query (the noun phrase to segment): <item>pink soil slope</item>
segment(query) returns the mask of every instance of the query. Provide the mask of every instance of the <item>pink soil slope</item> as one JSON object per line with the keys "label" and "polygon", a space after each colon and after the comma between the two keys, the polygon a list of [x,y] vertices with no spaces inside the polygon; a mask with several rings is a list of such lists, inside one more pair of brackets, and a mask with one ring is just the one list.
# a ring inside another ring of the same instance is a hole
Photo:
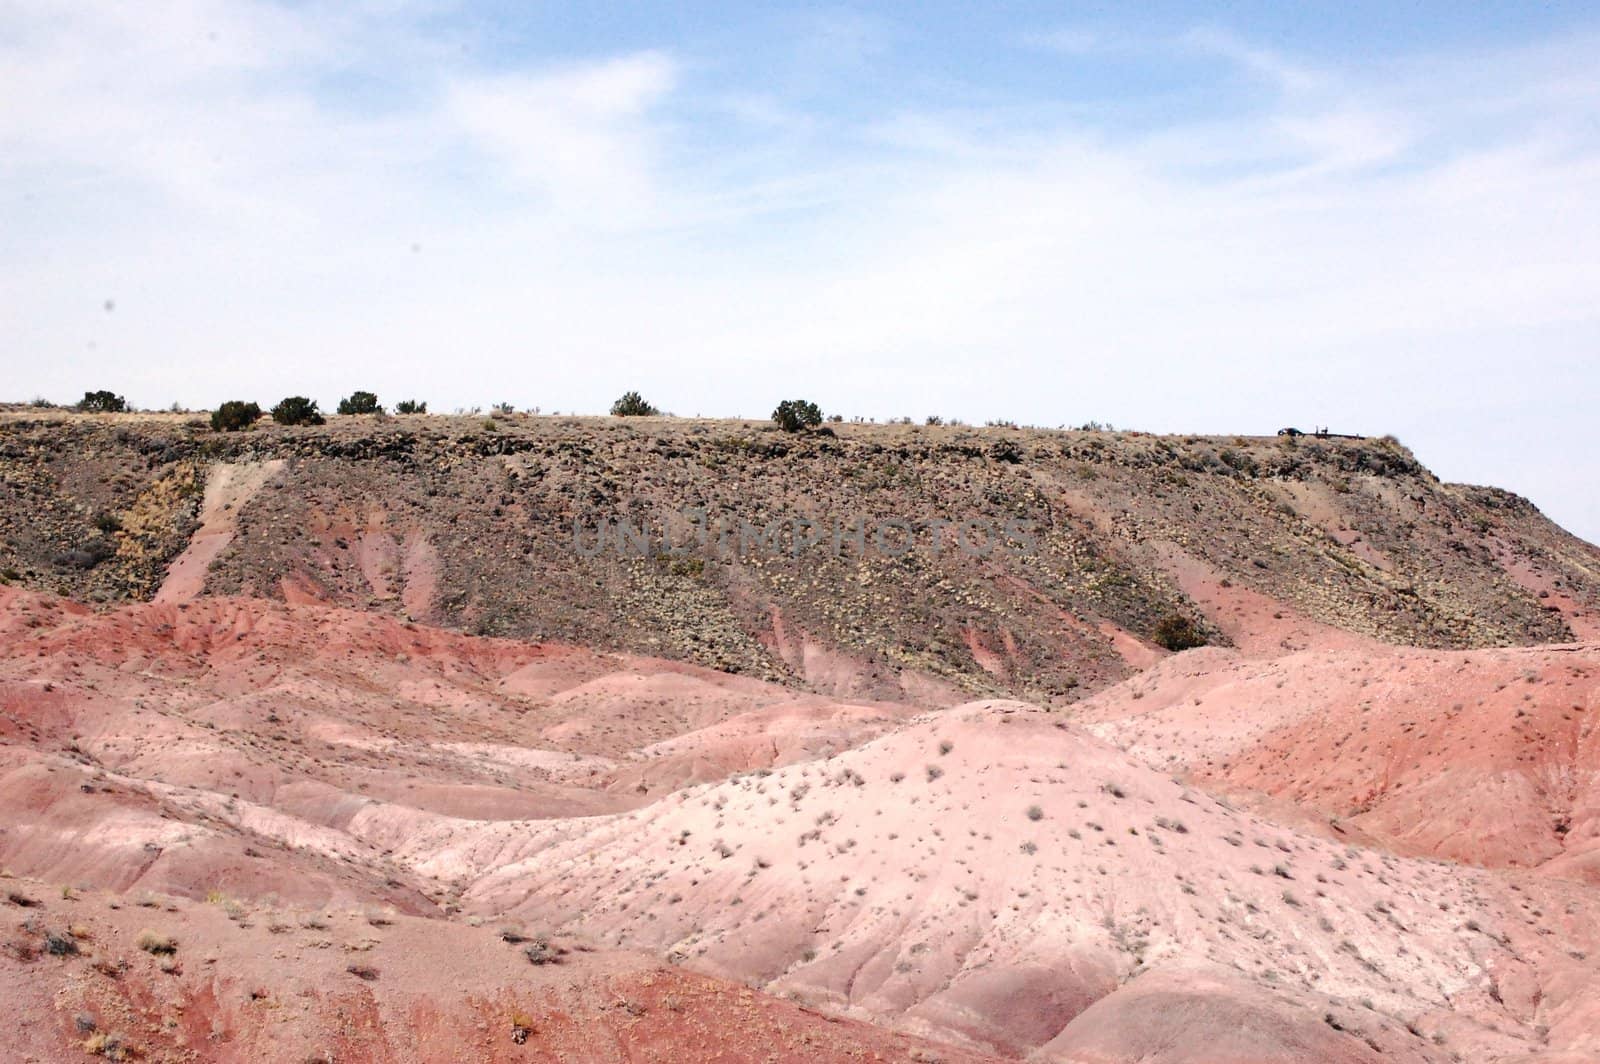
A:
{"label": "pink soil slope", "polygon": [[[78,1059],[96,1034],[120,1034],[149,1059],[674,1060],[713,1036],[727,1059],[978,1059],[985,1055],[1073,1062],[1576,1060],[1600,1059],[1600,902],[1592,885],[1594,648],[1438,653],[1339,644],[1268,660],[1269,647],[1176,654],[1069,715],[1008,701],[939,710],[821,697],[688,665],[574,647],[478,638],[341,608],[208,598],[95,613],[63,601],[0,587],[0,866],[13,878],[5,891],[0,998],[27,1019],[14,1044],[40,1060]],[[571,951],[561,966],[531,966],[513,938],[545,934]],[[149,955],[133,942],[143,928],[178,939],[176,954]]]}
{"label": "pink soil slope", "polygon": [[1362,652],[1306,652],[1264,662],[1217,650],[1190,651],[1074,707],[1075,718],[1152,765],[1185,773],[1201,785],[1256,792],[1340,819],[1342,826],[1376,836],[1407,852],[1500,867],[1539,867],[1548,873],[1600,881],[1600,645],[1453,652],[1378,647]]}
{"label": "pink soil slope", "polygon": [[[681,792],[622,816],[514,825],[441,824],[400,844],[396,861],[462,883],[467,911],[512,915],[616,945],[661,951],[703,971],[755,981],[778,993],[982,1050],[1066,1061],[1327,1060],[1448,1060],[1457,1051],[1474,1060],[1512,1059],[1551,1047],[1600,1053],[1583,1005],[1600,989],[1593,955],[1600,904],[1581,887],[1544,878],[1509,884],[1494,873],[1405,859],[1285,828],[1189,789],[1047,713],[1019,703],[981,703],[933,716],[844,754]],[[1171,1009],[1193,1021],[1182,1038]]]}

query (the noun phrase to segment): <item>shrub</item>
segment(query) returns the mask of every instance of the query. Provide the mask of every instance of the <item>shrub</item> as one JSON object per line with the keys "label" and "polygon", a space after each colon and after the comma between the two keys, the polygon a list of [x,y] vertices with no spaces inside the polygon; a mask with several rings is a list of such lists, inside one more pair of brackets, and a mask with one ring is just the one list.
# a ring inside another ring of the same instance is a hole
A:
{"label": "shrub", "polygon": [[47,933],[45,937],[45,951],[52,956],[76,956],[79,952],[79,948],[75,939],[69,933],[52,932]]}
{"label": "shrub", "polygon": [[1034,821],[1038,821],[1042,819],[1044,814],[1042,809],[1038,804],[1028,806],[1026,813],[1029,820]]}
{"label": "shrub", "polygon": [[394,409],[397,414],[427,414],[427,402],[410,399],[397,402]]}
{"label": "shrub", "polygon": [[177,949],[177,943],[172,937],[158,934],[146,928],[140,932],[136,940],[137,947],[152,954],[161,955],[170,955],[175,953]]}
{"label": "shrub", "polygon": [[291,396],[283,399],[271,409],[271,417],[275,422],[286,425],[320,425],[325,422],[316,401],[303,396]]}
{"label": "shrub", "polygon": [[555,945],[550,942],[547,936],[541,934],[535,936],[523,951],[530,963],[536,966],[562,963],[562,959],[567,951],[563,948]]}
{"label": "shrub", "polygon": [[629,391],[612,404],[610,412],[613,416],[627,417],[632,416],[659,416],[660,410],[645,400],[637,391]]}
{"label": "shrub", "polygon": [[782,400],[772,415],[772,419],[784,432],[798,432],[804,429],[818,427],[822,422],[823,416],[816,403],[803,400]]}
{"label": "shrub", "polygon": [[119,413],[126,412],[127,406],[124,398],[106,390],[87,392],[77,406],[80,411],[103,413]]}
{"label": "shrub", "polygon": [[249,428],[261,415],[261,410],[255,402],[235,401],[223,402],[211,415],[211,428],[216,431],[237,431]]}
{"label": "shrub", "polygon": [[341,415],[355,415],[381,413],[382,409],[375,394],[367,391],[355,391],[349,396],[340,400],[336,412]]}
{"label": "shrub", "polygon": [[101,1056],[109,1060],[120,1061],[128,1059],[133,1049],[120,1033],[97,1032],[89,1036],[82,1044],[84,1051],[90,1055]]}
{"label": "shrub", "polygon": [[1182,615],[1174,613],[1165,616],[1158,622],[1152,634],[1153,641],[1169,651],[1180,651],[1206,645],[1208,641],[1203,631],[1190,619]]}

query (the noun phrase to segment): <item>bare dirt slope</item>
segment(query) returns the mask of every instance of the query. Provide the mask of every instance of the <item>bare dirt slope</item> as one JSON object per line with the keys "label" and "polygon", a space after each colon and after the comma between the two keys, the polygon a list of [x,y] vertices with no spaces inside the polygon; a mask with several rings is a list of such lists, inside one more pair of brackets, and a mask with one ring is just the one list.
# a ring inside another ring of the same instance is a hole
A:
{"label": "bare dirt slope", "polygon": [[1271,660],[1253,660],[1219,649],[1190,651],[1072,708],[1072,717],[1139,757],[1213,790],[1255,793],[1339,819],[1342,825],[1405,852],[1500,867],[1531,867],[1600,884],[1600,645],[1451,652],[1379,646],[1361,651],[1308,651]]}
{"label": "bare dirt slope", "polygon": [[[1149,769],[1046,712],[1018,703],[978,703],[928,718],[845,754],[682,792],[623,816],[527,825],[440,826],[414,836],[396,858],[436,875],[462,877],[467,908],[569,929],[610,944],[663,951],[705,971],[747,979],[864,1018],[998,1052],[1058,1060],[1450,1060],[1502,1060],[1556,1049],[1581,1056],[1599,1051],[1587,1005],[1596,992],[1600,900],[1578,885],[1390,856],[1232,808]],[[1187,1038],[1165,1041],[1147,1021],[1175,1007],[1187,1015]]]}
{"label": "bare dirt slope", "polygon": [[872,738],[915,711],[903,705],[838,702],[681,663],[467,636],[344,609],[216,599],[175,606],[142,605],[104,614],[14,589],[0,589],[0,804],[8,813],[0,839],[0,863],[32,874],[116,889],[156,889],[198,898],[215,889],[280,894],[310,903],[370,898],[425,912],[436,907],[377,847],[346,830],[381,806],[390,830],[427,815],[493,820],[585,815],[631,808],[688,782],[825,754]]}
{"label": "bare dirt slope", "polygon": [[[725,978],[795,1003],[974,1052],[1062,1061],[1574,1060],[1596,1053],[1599,904],[1590,885],[1546,874],[1480,869],[1394,855],[1378,827],[1335,829],[1314,801],[1255,811],[1186,784],[1079,727],[1062,712],[996,701],[946,709],[838,700],[696,666],[562,645],[476,637],[344,608],[208,598],[100,611],[15,589],[0,591],[0,863],[39,905],[10,902],[4,994],[37,1018],[26,1043],[42,1060],[114,1027],[155,1055],[260,1050],[262,1002],[294,1002],[289,1037],[308,1057],[450,1059],[512,1051],[509,1009],[580,1059],[648,1059],[681,1032],[740,1015],[778,1058],[802,1038],[810,1016],[765,995],[742,998]],[[509,928],[599,950],[577,984],[523,981],[526,963],[482,930]],[[962,1059],[882,1032],[837,1030],[826,1051]],[[178,973],[161,972],[127,937],[146,927],[221,954],[214,966],[181,947]],[[55,924],[86,921],[92,941],[117,946],[110,976],[84,958],[49,952]],[[1262,658],[1191,650],[1157,665],[1141,683],[1181,676],[1190,664],[1267,668]],[[566,1022],[608,1031],[600,1057],[581,1055]],[[1372,661],[1445,661],[1459,655],[1379,649]],[[1483,658],[1575,654],[1549,649],[1471,652]],[[603,1005],[640,996],[654,1021]],[[78,1011],[97,1026],[73,1041]]]}
{"label": "bare dirt slope", "polygon": [[[1594,631],[1600,614],[1600,553],[1555,528],[1525,501],[1499,491],[1441,484],[1393,440],[1164,437],[1121,433],[842,424],[794,437],[757,423],[663,419],[348,417],[311,429],[271,425],[227,435],[182,418],[0,411],[0,576],[35,589],[105,601],[205,591],[343,604],[472,631],[676,658],[841,697],[953,701],[995,693],[1057,702],[1122,679],[1162,654],[1150,641],[1164,617],[1188,617],[1208,638],[1263,654],[1365,638],[1448,648],[1559,642]],[[692,531],[679,515],[692,507],[719,529],[760,529],[800,517],[843,531],[841,552],[768,550],[658,550],[665,526],[682,542]],[[938,527],[967,521],[1028,523],[1035,550],[968,557]],[[653,552],[637,559],[576,551],[601,523],[621,518],[652,531]],[[899,558],[855,548],[847,532],[861,517],[869,546],[886,518],[910,523],[918,546]]]}
{"label": "bare dirt slope", "polygon": [[691,973],[636,953],[594,951],[574,940],[544,938],[513,923],[476,927],[370,909],[298,908],[220,898],[210,903],[153,895],[139,901],[91,892],[62,893],[37,880],[0,879],[0,998],[9,1006],[5,1058],[14,1062],[105,1059],[154,1061],[447,1062],[593,1061],[599,1064],[670,1064],[690,1053],[729,1062],[932,1061],[972,1064],[991,1058],[811,1011],[740,985]]}

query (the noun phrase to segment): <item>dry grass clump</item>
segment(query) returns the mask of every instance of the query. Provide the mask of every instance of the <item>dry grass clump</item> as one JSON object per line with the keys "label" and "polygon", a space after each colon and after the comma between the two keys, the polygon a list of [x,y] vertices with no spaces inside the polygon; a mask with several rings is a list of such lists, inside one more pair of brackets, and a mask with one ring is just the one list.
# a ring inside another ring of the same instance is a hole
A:
{"label": "dry grass clump", "polygon": [[44,937],[44,951],[53,956],[73,956],[79,954],[79,947],[76,939],[69,933],[52,931],[46,933]]}
{"label": "dry grass clump", "polygon": [[170,936],[159,934],[149,929],[142,929],[136,939],[136,944],[140,949],[153,955],[171,955],[176,953],[177,947],[177,941]]}
{"label": "dry grass clump", "polygon": [[136,1051],[121,1034],[98,1032],[91,1035],[82,1044],[82,1049],[91,1055],[100,1056],[109,1060],[120,1061],[129,1059],[135,1055]]}
{"label": "dry grass clump", "polygon": [[538,966],[561,963],[563,958],[568,951],[550,942],[548,936],[541,934],[534,935],[523,951],[531,964]]}

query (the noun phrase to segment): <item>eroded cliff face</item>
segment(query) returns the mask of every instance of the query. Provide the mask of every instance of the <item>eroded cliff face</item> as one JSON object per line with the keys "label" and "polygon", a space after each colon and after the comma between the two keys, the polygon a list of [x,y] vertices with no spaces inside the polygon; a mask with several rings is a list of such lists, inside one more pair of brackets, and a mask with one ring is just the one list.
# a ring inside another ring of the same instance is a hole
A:
{"label": "eroded cliff face", "polygon": [[[1507,492],[1442,484],[1394,441],[1178,437],[997,428],[835,425],[827,433],[785,435],[762,423],[670,419],[337,417],[324,426],[216,434],[199,421],[163,416],[0,413],[0,574],[13,583],[97,603],[227,592],[356,606],[483,634],[559,640],[675,658],[829,694],[950,700],[1000,693],[1057,702],[1122,679],[1165,654],[1156,640],[1168,618],[1186,619],[1207,641],[1270,652],[1368,639],[1438,648],[1567,642],[1600,632],[1600,554]],[[617,521],[643,534],[616,536]]]}

